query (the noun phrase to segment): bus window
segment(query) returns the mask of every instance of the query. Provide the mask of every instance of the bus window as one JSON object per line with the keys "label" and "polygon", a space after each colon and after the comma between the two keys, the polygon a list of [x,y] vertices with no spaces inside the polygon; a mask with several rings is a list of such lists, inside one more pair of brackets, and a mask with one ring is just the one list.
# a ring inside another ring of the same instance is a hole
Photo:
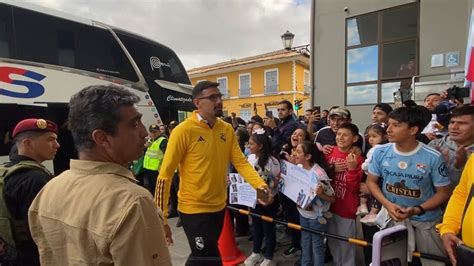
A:
{"label": "bus window", "polygon": [[181,122],[182,122],[192,114],[192,112],[183,111],[179,111],[178,109],[178,121]]}
{"label": "bus window", "polygon": [[67,66],[73,68],[74,68],[76,64],[75,55],[75,43],[74,32],[66,30],[58,30],[58,37],[57,41],[58,51],[58,64],[62,66]]}
{"label": "bus window", "polygon": [[0,57],[9,57],[11,53],[12,42],[11,23],[11,8],[4,5],[0,5]]}
{"label": "bus window", "polygon": [[119,38],[124,44],[134,59],[144,76],[148,80],[163,80],[177,83],[190,84],[190,81],[187,75],[187,73],[177,56],[172,50],[160,44],[138,36],[131,36],[125,32],[118,30],[114,30],[117,34]]}
{"label": "bus window", "polygon": [[128,59],[119,45],[112,35],[108,30],[80,23],[59,18],[20,8],[14,8],[14,14],[17,55],[13,58],[29,61],[64,66],[117,77],[130,81],[137,82],[138,78]]}

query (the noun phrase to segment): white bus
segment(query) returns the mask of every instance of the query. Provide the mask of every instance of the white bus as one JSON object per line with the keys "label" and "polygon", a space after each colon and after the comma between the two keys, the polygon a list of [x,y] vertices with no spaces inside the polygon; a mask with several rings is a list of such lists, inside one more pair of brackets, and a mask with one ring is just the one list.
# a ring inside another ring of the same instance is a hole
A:
{"label": "white bus", "polygon": [[[0,161],[7,159],[12,144],[10,136],[15,124],[24,118],[39,117],[50,119],[61,125],[66,121],[68,109],[67,104],[72,95],[86,86],[101,84],[113,84],[123,86],[140,96],[141,100],[138,106],[143,115],[143,123],[147,126],[152,123],[167,123],[173,120],[183,120],[192,109],[190,80],[180,60],[172,49],[146,38],[96,21],[76,17],[30,4],[6,0],[0,0]],[[63,142],[54,163],[60,164],[68,161],[74,148],[68,136],[59,134],[59,140]]]}

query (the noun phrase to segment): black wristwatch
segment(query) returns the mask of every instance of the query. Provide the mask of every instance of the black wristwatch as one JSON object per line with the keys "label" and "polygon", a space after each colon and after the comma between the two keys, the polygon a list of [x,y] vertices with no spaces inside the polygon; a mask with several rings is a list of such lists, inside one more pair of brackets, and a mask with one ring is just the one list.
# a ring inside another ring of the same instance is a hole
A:
{"label": "black wristwatch", "polygon": [[426,212],[424,208],[419,205],[415,205],[417,206],[414,206],[414,208],[418,208],[421,212],[416,216],[421,216],[425,214]]}

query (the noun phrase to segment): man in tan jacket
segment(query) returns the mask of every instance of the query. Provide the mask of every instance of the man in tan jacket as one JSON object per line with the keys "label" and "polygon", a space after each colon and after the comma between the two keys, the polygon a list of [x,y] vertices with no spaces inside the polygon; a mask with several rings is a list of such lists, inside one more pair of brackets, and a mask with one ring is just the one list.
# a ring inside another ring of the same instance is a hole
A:
{"label": "man in tan jacket", "polygon": [[163,218],[161,210],[157,209],[150,193],[136,184],[136,180],[127,165],[142,155],[147,131],[141,121],[141,115],[134,105],[139,101],[139,97],[122,88],[102,86],[91,86],[82,90],[72,97],[70,103],[69,124],[79,155],[79,160],[71,160],[70,169],[52,180],[42,189],[33,202],[29,211],[29,222],[32,236],[39,249],[41,265],[172,265],[163,227]]}

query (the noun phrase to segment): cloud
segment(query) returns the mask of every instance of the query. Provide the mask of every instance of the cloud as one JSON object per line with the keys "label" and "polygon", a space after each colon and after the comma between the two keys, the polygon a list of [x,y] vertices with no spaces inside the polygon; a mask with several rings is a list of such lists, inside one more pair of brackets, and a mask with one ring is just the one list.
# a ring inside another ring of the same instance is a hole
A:
{"label": "cloud", "polygon": [[371,85],[352,86],[347,88],[347,103],[348,105],[355,104],[367,104],[376,103],[377,101],[377,87],[376,83]]}
{"label": "cloud", "polygon": [[250,0],[139,0],[130,1],[122,0],[27,0],[38,5],[44,6],[78,16],[95,20],[119,27],[147,37],[168,46],[174,50],[182,60],[187,69],[229,60],[233,58],[240,58],[282,49],[280,36],[288,29],[295,34],[294,45],[308,44],[310,40],[310,0],[262,0],[258,1]]}
{"label": "cloud", "polygon": [[347,39],[348,45],[352,46],[353,45],[359,45],[360,43],[360,38],[356,19],[349,19],[347,23],[347,35],[348,33]]}
{"label": "cloud", "polygon": [[348,50],[347,55],[347,73],[348,77],[347,79],[348,83],[361,82],[369,81],[377,79],[378,67],[378,50],[377,46],[371,46],[367,47],[359,48]]}

